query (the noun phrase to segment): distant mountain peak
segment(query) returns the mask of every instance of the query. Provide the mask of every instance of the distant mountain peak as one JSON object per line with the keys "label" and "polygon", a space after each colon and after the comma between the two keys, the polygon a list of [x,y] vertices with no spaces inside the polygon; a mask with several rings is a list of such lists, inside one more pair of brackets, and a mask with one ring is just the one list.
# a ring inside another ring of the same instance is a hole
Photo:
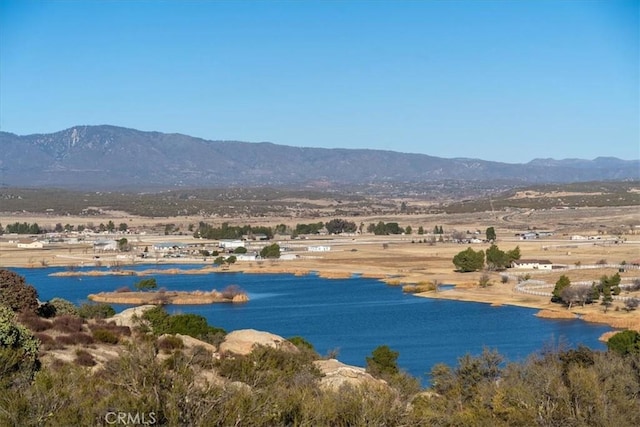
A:
{"label": "distant mountain peak", "polygon": [[20,136],[0,131],[0,184],[11,186],[113,189],[193,187],[302,185],[314,182],[345,184],[397,182],[472,181],[506,180],[517,183],[573,182],[578,181],[640,179],[640,162],[603,157],[592,160],[572,159],[536,159],[526,164],[511,164],[464,158],[447,159],[426,155],[367,149],[335,149],[292,147],[266,142],[212,141],[180,134],[167,134],[107,125],[78,125],[55,133]]}

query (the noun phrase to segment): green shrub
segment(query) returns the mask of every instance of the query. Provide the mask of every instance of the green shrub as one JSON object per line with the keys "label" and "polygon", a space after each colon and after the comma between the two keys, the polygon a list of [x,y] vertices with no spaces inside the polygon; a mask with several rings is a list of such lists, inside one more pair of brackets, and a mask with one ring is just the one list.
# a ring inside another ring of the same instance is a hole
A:
{"label": "green shrub", "polygon": [[186,335],[217,345],[227,333],[224,329],[213,327],[208,325],[207,321],[203,316],[194,314],[185,314],[169,315],[163,307],[157,306],[154,308],[146,311],[142,318],[150,322],[152,330],[155,335],[161,335],[166,334],[173,335],[177,334]]}
{"label": "green shrub", "polygon": [[81,305],[78,311],[79,316],[86,319],[103,319],[111,317],[115,314],[115,310],[109,304],[103,303],[86,303]]}
{"label": "green shrub", "polygon": [[110,331],[105,329],[97,329],[93,331],[93,338],[97,341],[102,343],[111,344],[117,344],[119,341],[119,336]]}
{"label": "green shrub", "polygon": [[76,316],[79,315],[77,307],[71,302],[67,300],[60,298],[52,298],[48,303],[55,308],[55,315],[59,316],[62,315],[72,315]]}
{"label": "green shrub", "polygon": [[0,305],[0,390],[11,385],[20,384],[31,379],[33,375],[39,367],[39,362],[37,358],[39,349],[39,342],[29,330],[15,321],[15,316],[12,310],[4,306]]}
{"label": "green shrub", "polygon": [[308,341],[304,338],[300,336],[294,336],[287,339],[293,344],[300,349],[304,349],[309,350],[315,352],[315,349],[313,345]]}

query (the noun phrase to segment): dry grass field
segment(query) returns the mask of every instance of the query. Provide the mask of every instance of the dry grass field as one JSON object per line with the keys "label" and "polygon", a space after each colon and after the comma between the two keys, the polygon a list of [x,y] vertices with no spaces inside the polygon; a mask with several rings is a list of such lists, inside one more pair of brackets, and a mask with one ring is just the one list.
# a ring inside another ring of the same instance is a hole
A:
{"label": "dry grass field", "polygon": [[[436,225],[441,225],[446,233],[476,231],[482,239],[487,226],[496,228],[499,249],[510,250],[519,245],[523,259],[546,259],[564,265],[629,262],[640,259],[640,214],[637,207],[601,207],[549,210],[512,209],[495,212],[425,215],[397,215],[385,217],[342,217],[357,223],[398,222],[403,228],[410,224],[414,231],[412,235],[376,236],[368,233],[350,236],[321,236],[305,239],[288,240],[284,238],[278,241],[282,247],[297,255],[298,259],[239,262],[229,267],[233,271],[252,273],[279,273],[306,274],[314,270],[324,277],[349,277],[355,274],[380,279],[390,285],[416,284],[435,281],[456,286],[453,290],[423,293],[418,296],[485,302],[498,305],[505,304],[539,308],[549,315],[566,316],[566,308],[550,302],[549,298],[518,293],[514,290],[516,281],[513,277],[506,283],[502,283],[502,273],[490,272],[490,286],[482,288],[478,284],[482,272],[457,273],[451,261],[454,255],[470,246],[475,250],[487,249],[489,244],[426,243],[426,237],[414,233],[421,225],[428,233]],[[204,220],[215,225],[224,221],[234,225],[266,225],[308,223],[324,220],[320,218],[298,218],[280,217],[206,220],[198,217],[150,218],[129,215],[125,212],[106,212],[100,217],[91,217],[94,224],[111,220],[116,224],[126,222],[130,228],[152,229],[170,223],[185,231],[184,235],[147,234],[125,236],[138,249],[158,242],[175,241],[187,243],[203,243],[186,232],[189,226]],[[15,244],[4,242],[0,244],[0,267],[14,266],[31,267],[97,264],[91,245],[81,243],[74,245],[49,245],[42,249],[18,249]],[[599,304],[573,308],[571,312],[586,319],[610,324],[616,327],[640,329],[640,311],[625,312],[622,302],[615,302],[606,313]],[[35,222],[44,227],[52,227],[57,223],[77,225],[87,223],[87,217],[18,216],[14,215],[0,216],[0,223]],[[563,271],[573,281],[598,281],[601,276],[615,274],[616,269],[600,269]],[[126,268],[126,264],[142,262],[139,258],[117,254],[100,254],[99,264]],[[554,284],[561,273],[508,269],[511,276],[529,274],[534,278]],[[519,240],[516,234],[527,230],[552,231],[552,236],[531,240]],[[203,262],[202,258],[155,259],[144,260],[151,263],[172,263]],[[626,280],[640,278],[640,270],[628,270],[620,274]],[[330,252],[308,252],[307,247],[314,245],[331,246]],[[570,240],[575,235],[594,238],[594,240]],[[606,237],[620,237],[624,243],[614,243]]]}

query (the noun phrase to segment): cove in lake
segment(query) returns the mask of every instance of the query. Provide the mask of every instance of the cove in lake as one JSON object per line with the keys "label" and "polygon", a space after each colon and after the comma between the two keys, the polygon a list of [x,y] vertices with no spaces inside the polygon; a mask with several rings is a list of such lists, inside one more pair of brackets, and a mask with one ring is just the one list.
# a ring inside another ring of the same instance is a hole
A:
{"label": "cove in lake", "polygon": [[[159,287],[181,291],[221,289],[231,284],[237,284],[249,294],[250,302],[243,304],[228,304],[167,306],[169,311],[201,314],[212,324],[230,331],[249,328],[271,332],[286,337],[299,335],[310,341],[321,355],[338,349],[338,358],[345,363],[364,366],[366,358],[376,346],[385,344],[400,353],[398,365],[424,382],[425,376],[436,363],[456,364],[458,357],[468,353],[478,356],[485,347],[498,350],[509,361],[519,361],[549,345],[559,343],[573,348],[581,344],[602,351],[607,347],[597,338],[612,328],[577,320],[542,319],[534,316],[538,310],[511,306],[492,307],[488,304],[430,299],[403,294],[400,287],[391,287],[373,279],[323,279],[314,274],[300,277],[283,274],[248,274],[223,272],[205,275],[155,275]],[[51,272],[66,271],[62,268],[30,269],[14,268],[16,272],[26,277],[27,282],[37,288],[41,301],[60,296],[77,304],[87,302],[87,294],[114,290],[123,286],[131,286],[141,278],[133,276],[65,277],[50,277]],[[156,268],[198,268],[202,266],[168,265]],[[131,269],[144,270],[153,266],[136,266]],[[128,306],[114,306],[119,312]]]}

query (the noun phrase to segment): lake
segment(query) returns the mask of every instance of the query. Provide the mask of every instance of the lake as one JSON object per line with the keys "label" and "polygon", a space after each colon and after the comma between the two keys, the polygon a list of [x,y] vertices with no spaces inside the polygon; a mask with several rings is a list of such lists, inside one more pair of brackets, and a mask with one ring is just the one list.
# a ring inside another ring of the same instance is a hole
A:
{"label": "lake", "polygon": [[[210,324],[230,331],[249,328],[271,332],[285,337],[300,336],[311,342],[321,355],[337,349],[339,359],[345,363],[364,366],[366,358],[376,346],[385,344],[400,353],[398,365],[424,382],[426,375],[436,363],[456,364],[457,358],[467,353],[478,356],[485,347],[496,349],[510,361],[519,361],[549,345],[563,344],[572,347],[582,344],[594,349],[603,350],[607,348],[597,338],[612,328],[577,320],[553,320],[534,317],[537,310],[508,306],[493,307],[488,304],[428,299],[403,294],[400,287],[390,287],[376,280],[359,278],[343,279],[324,279],[314,275],[299,277],[283,274],[250,274],[222,272],[206,275],[155,275],[159,286],[171,290],[220,290],[231,284],[237,284],[248,293],[250,300],[247,304],[223,304],[188,306],[168,306],[168,312],[197,313],[207,318]],[[12,268],[36,288],[42,302],[58,296],[78,304],[87,302],[87,294],[114,290],[123,286],[132,287],[141,277],[123,276],[81,277],[50,277],[51,273],[66,270],[62,268],[30,269]],[[202,266],[167,265],[156,268],[198,268]],[[132,267],[141,270],[157,267],[149,265]],[[128,306],[114,306],[118,312]]]}

